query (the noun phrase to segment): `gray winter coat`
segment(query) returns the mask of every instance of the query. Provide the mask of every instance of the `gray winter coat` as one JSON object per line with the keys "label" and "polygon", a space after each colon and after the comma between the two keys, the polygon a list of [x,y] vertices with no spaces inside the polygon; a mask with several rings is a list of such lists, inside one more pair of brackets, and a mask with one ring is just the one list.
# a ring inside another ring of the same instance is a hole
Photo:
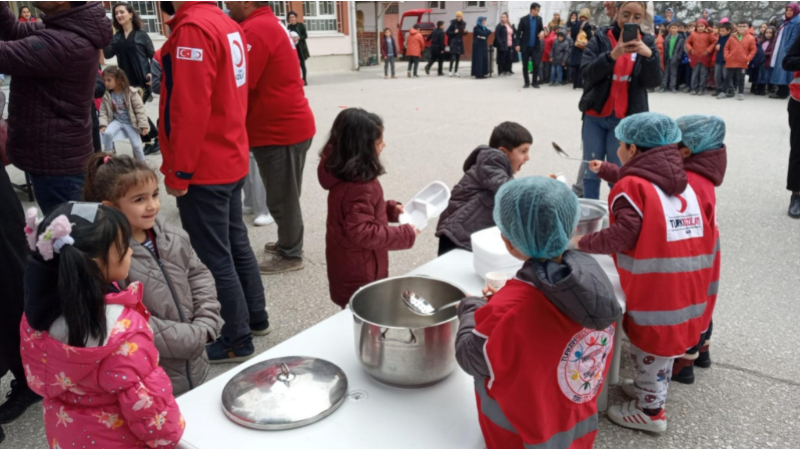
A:
{"label": "gray winter coat", "polygon": [[205,349],[206,344],[217,340],[224,322],[220,315],[220,306],[217,297],[214,279],[210,272],[193,251],[189,238],[185,231],[157,218],[153,230],[159,259],[149,249],[131,239],[133,254],[128,281],[141,281],[144,288],[144,304],[151,313],[150,323],[160,357],[160,365],[171,379],[175,396],[185,392],[205,382],[209,368],[209,364]]}
{"label": "gray winter coat", "polygon": [[514,178],[510,160],[502,151],[483,145],[475,149],[465,161],[463,169],[465,174],[453,190],[448,207],[439,219],[436,235],[438,237],[445,236],[460,248],[471,251],[471,234],[495,226],[493,215],[495,195],[501,186]]}
{"label": "gray winter coat", "polygon": [[551,57],[551,63],[561,65],[565,64],[569,64],[571,53],[571,43],[569,39],[566,38],[562,41],[557,40],[552,44],[550,59]]}
{"label": "gray winter coat", "polygon": [[[528,260],[515,277],[520,280],[532,284],[562,313],[570,319],[584,327],[595,330],[605,329],[620,318],[623,312],[615,296],[613,286],[605,273],[594,258],[584,253],[568,251],[563,256],[562,265],[550,260],[543,263],[535,259]],[[462,369],[470,375],[489,378],[491,374],[483,351],[486,340],[472,332],[476,326],[474,315],[477,310],[488,302],[485,298],[472,297],[464,300],[460,303],[458,311],[460,322],[456,344],[456,358]]]}

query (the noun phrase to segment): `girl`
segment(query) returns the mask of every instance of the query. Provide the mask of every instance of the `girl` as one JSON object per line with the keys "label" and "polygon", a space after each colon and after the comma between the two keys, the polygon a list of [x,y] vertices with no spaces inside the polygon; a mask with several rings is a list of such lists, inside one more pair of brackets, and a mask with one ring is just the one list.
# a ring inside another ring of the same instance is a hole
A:
{"label": "girl", "polygon": [[37,21],[36,17],[33,16],[28,6],[21,6],[19,9],[19,21],[22,22],[35,22]]}
{"label": "girl", "polygon": [[477,23],[473,30],[474,39],[473,40],[473,50],[471,70],[471,75],[478,79],[483,79],[487,77],[489,73],[489,69],[490,61],[488,53],[488,37],[493,33],[485,25],[486,17],[482,16],[478,18]]}
{"label": "girl", "polygon": [[109,66],[103,72],[103,80],[107,90],[103,98],[100,111],[100,131],[103,135],[105,151],[114,151],[113,145],[120,135],[125,135],[129,140],[133,149],[133,153],[136,159],[143,161],[145,157],[142,146],[142,141],[140,135],[147,135],[149,131],[147,118],[143,102],[136,89],[130,86],[128,79],[124,71],[115,66]]}
{"label": "girl", "polygon": [[759,71],[755,94],[761,96],[765,96],[769,85],[773,70],[771,63],[772,58],[775,48],[775,41],[776,27],[768,27],[759,38],[759,44],[758,44],[764,53],[764,60],[763,65]]}
{"label": "girl", "polygon": [[22,341],[21,353],[28,385],[43,398],[44,425],[48,444],[53,448],[74,446],[90,448],[139,448],[174,447],[183,435],[184,422],[173,395],[169,379],[159,365],[159,357],[148,322],[149,313],[142,303],[142,286],[137,282],[122,291],[115,281],[127,278],[132,253],[128,245],[131,229],[124,215],[116,209],[90,203],[63,203],[36,227],[36,209],[30,209],[26,215],[28,244],[31,251],[25,276],[25,311],[20,328]]}
{"label": "girl", "polygon": [[451,56],[449,77],[460,77],[458,71],[458,67],[461,55],[464,54],[464,46],[463,37],[468,33],[466,30],[466,23],[463,19],[463,12],[457,11],[455,19],[451,21],[450,25],[446,33],[447,34],[449,50]]}
{"label": "girl", "polygon": [[385,201],[378,177],[386,172],[379,159],[384,148],[382,120],[376,115],[357,108],[350,108],[340,112],[333,125],[329,139],[321,154],[321,159],[318,169],[318,178],[323,188],[328,191],[328,210],[326,240],[326,257],[331,300],[344,309],[354,292],[361,287],[374,281],[388,277],[389,250],[411,249],[419,232],[413,225],[390,227],[389,222],[396,222],[403,211],[402,205],[393,201]]}
{"label": "girl", "polygon": [[128,281],[141,284],[144,288],[143,303],[152,314],[149,321],[161,359],[159,363],[171,380],[175,394],[179,395],[203,383],[207,377],[209,364],[205,349],[206,343],[214,342],[219,335],[223,323],[212,274],[193,252],[188,235],[181,229],[165,222],[157,216],[160,209],[159,188],[156,173],[144,163],[127,156],[114,157],[107,153],[97,153],[90,158],[84,190],[84,199],[115,208],[124,214],[130,224],[131,236],[129,243],[133,255]]}
{"label": "girl", "polygon": [[293,11],[290,11],[287,16],[287,21],[288,25],[287,29],[291,32],[296,34],[297,36],[292,35],[296,47],[301,68],[304,85],[307,86],[307,72],[305,62],[309,57],[309,51],[306,42],[307,37],[308,37],[305,25],[297,20],[297,13]]}
{"label": "girl", "polygon": [[389,79],[389,69],[391,65],[391,77],[396,79],[395,72],[395,63],[398,53],[397,45],[392,33],[391,29],[387,27],[384,31],[384,39],[382,39],[380,45],[382,56],[385,62],[384,69],[385,74],[384,79]]}

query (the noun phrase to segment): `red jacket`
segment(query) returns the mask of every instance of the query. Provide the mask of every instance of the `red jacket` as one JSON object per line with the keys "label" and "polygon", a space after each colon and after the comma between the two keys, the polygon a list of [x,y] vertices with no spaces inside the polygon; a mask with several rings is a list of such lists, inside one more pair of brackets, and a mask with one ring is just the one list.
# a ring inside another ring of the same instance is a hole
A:
{"label": "red jacket", "polygon": [[711,58],[715,50],[718,38],[713,33],[707,32],[701,33],[695,30],[690,36],[686,42],[685,47],[689,55],[691,67],[695,67],[699,63],[707,67],[713,67],[714,62]]}
{"label": "red jacket", "polygon": [[757,50],[755,38],[748,32],[740,41],[737,36],[732,35],[725,46],[724,52],[726,68],[746,69],[750,61],[755,57]]}
{"label": "red jacket", "polygon": [[411,29],[408,36],[406,44],[406,48],[405,57],[421,57],[423,51],[425,47],[425,43],[424,39],[420,33],[415,29]]}
{"label": "red jacket", "polygon": [[249,170],[249,151],[245,125],[247,110],[247,76],[246,41],[241,28],[218,8],[214,2],[185,2],[169,22],[171,34],[162,48],[163,73],[160,100],[159,139],[163,156],[161,171],[165,176],[165,185],[175,189],[187,189],[190,184],[206,185],[235,183],[244,178]]}
{"label": "red jacket", "polygon": [[541,62],[550,62],[550,54],[554,43],[557,37],[555,31],[551,31],[544,39],[544,48],[541,60]]}
{"label": "red jacket", "polygon": [[297,51],[294,43],[284,26],[273,13],[268,5],[258,9],[241,23],[248,45],[248,65],[249,89],[247,119],[247,133],[250,147],[275,146],[287,146],[300,143],[313,138],[316,130],[313,114],[304,93],[304,84],[300,73],[297,69]]}
{"label": "red jacket", "polygon": [[406,225],[397,227],[389,226],[389,222],[397,222],[398,216],[396,210],[397,202],[384,200],[383,192],[380,182],[376,179],[365,183],[345,182],[331,175],[324,166],[326,160],[324,155],[318,167],[318,176],[321,186],[328,191],[328,208],[326,232],[326,258],[331,300],[343,308],[348,304],[351,297],[359,288],[372,282],[388,277],[389,251],[413,248],[416,236],[412,226]]}
{"label": "red jacket", "polygon": [[661,66],[662,72],[665,68],[664,59],[664,40],[663,36],[659,33],[656,38],[655,43],[656,41],[656,46],[659,52],[661,62]]}

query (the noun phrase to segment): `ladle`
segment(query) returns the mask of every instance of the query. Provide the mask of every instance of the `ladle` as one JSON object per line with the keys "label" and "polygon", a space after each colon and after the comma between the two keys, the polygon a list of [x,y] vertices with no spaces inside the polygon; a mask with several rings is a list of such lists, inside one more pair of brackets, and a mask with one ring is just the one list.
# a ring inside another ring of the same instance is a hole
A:
{"label": "ladle", "polygon": [[558,155],[565,159],[576,161],[580,161],[585,163],[589,163],[590,162],[582,159],[569,157],[569,154],[564,151],[559,145],[554,142],[551,144]]}
{"label": "ladle", "polygon": [[425,316],[432,316],[441,311],[457,306],[460,302],[460,300],[445,305],[438,308],[435,308],[424,298],[411,291],[404,290],[402,294],[402,299],[409,310],[418,315]]}

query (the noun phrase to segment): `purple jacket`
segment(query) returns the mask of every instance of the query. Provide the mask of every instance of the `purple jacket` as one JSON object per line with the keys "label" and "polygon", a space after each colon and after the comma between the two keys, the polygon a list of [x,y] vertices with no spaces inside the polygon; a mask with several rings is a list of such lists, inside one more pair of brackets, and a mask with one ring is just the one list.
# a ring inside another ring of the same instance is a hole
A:
{"label": "purple jacket", "polygon": [[99,63],[100,50],[112,41],[112,29],[101,2],[91,2],[51,16],[43,17],[42,21],[21,23],[5,1],[0,1],[0,72],[13,76],[9,104],[8,156],[12,164],[34,175],[49,176],[77,175],[84,173],[86,160],[93,153],[91,113],[93,109],[93,96]]}

